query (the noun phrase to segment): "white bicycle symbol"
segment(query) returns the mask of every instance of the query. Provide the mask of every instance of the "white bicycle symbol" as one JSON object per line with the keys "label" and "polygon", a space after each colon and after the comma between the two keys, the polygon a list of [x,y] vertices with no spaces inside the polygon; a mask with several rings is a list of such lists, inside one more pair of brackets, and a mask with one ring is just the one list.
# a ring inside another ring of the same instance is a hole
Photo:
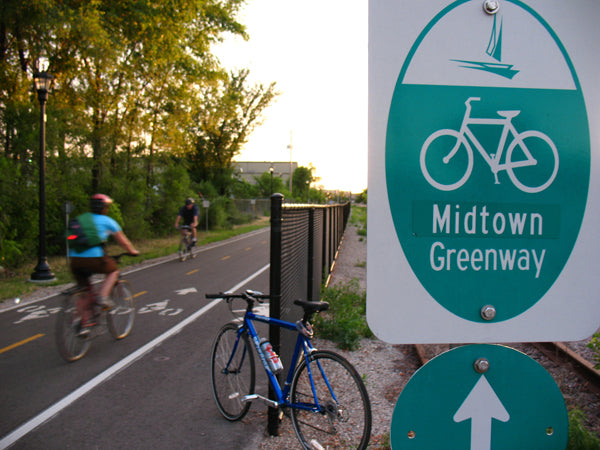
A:
{"label": "white bicycle symbol", "polygon": [[[495,177],[495,184],[499,184],[498,171],[506,170],[511,181],[520,190],[529,193],[536,193],[545,190],[554,180],[558,171],[559,163],[557,148],[551,139],[542,132],[531,130],[519,133],[512,123],[512,119],[518,115],[521,111],[496,111],[503,118],[470,118],[471,101],[481,101],[480,97],[470,97],[465,101],[466,111],[459,131],[451,129],[441,129],[431,134],[423,144],[420,155],[420,164],[422,172],[429,184],[439,190],[450,191],[461,187],[470,177],[473,167],[473,154],[472,143],[489,166]],[[471,125],[503,125],[496,153],[488,153],[469,127]],[[505,163],[501,161],[509,132],[513,137],[507,148]],[[537,171],[522,168],[530,166],[537,166]],[[543,158],[544,164],[538,165],[538,160]],[[521,151],[512,153],[517,147]],[[463,147],[466,154],[459,152]],[[552,163],[548,162],[551,153]],[[519,179],[514,169],[522,169],[517,171]],[[538,159],[533,157],[534,151]],[[437,180],[432,175],[433,171]],[[451,138],[450,142],[445,138]]]}

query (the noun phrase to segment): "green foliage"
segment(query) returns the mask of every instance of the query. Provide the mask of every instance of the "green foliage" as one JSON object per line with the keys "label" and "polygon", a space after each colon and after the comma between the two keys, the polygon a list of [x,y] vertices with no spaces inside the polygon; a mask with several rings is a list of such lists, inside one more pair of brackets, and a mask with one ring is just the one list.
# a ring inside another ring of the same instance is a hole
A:
{"label": "green foliage", "polygon": [[232,182],[231,190],[234,198],[245,199],[249,199],[256,198],[260,197],[259,189],[257,185],[254,185],[245,181],[241,179],[235,178]]}
{"label": "green foliage", "polygon": [[283,180],[278,176],[274,175],[269,172],[263,172],[260,176],[255,178],[257,184],[258,192],[258,196],[262,198],[270,198],[271,194],[276,193],[280,193],[284,195],[285,198],[289,197],[289,192]]}
{"label": "green foliage", "polygon": [[349,221],[351,224],[357,227],[357,234],[360,236],[367,236],[367,208],[363,207],[364,206],[353,205],[351,211],[351,215]]}
{"label": "green foliage", "polygon": [[294,197],[297,201],[307,203],[310,191],[310,185],[314,180],[312,173],[313,169],[312,167],[306,167],[300,166],[295,169],[293,173],[292,180],[292,192]]}
{"label": "green foliage", "polygon": [[37,249],[38,227],[38,196],[37,185],[27,181],[28,177],[20,164],[0,157],[0,266],[10,267],[24,263],[29,258],[35,257]]}
{"label": "green foliage", "polygon": [[162,236],[172,234],[175,220],[181,206],[183,206],[185,198],[192,196],[198,202],[199,200],[196,195],[189,195],[190,187],[190,179],[186,169],[182,164],[175,162],[169,164],[157,173],[155,177],[155,183],[152,187],[152,214],[150,219],[152,226],[151,232],[155,236]]}
{"label": "green foliage", "polygon": [[567,447],[567,450],[596,450],[600,449],[600,439],[585,428],[584,424],[585,420],[585,415],[580,409],[574,409],[569,412],[569,435]]}
{"label": "green foliage", "polygon": [[366,322],[366,293],[360,290],[358,280],[354,279],[347,283],[323,289],[320,300],[330,302],[330,308],[327,312],[317,315],[314,322],[320,337],[334,341],[340,348],[352,350],[357,348],[362,337],[371,337],[372,333]]}
{"label": "green foliage", "polygon": [[600,332],[598,332],[593,335],[592,339],[587,345],[587,347],[594,351],[593,359],[598,363],[595,366],[596,369],[600,369]]}
{"label": "green foliage", "polygon": [[367,202],[367,189],[365,189],[362,193],[358,194],[355,199],[356,203],[362,203],[366,204]]}
{"label": "green foliage", "polygon": [[193,148],[187,152],[193,180],[209,180],[215,187],[221,197],[230,193],[232,178],[232,158],[239,152],[253,130],[259,124],[262,112],[277,96],[274,83],[267,87],[261,85],[249,86],[247,81],[249,72],[246,68],[238,72],[221,76],[212,83],[206,84],[200,91],[200,100],[192,113],[193,125],[190,129],[192,136]]}

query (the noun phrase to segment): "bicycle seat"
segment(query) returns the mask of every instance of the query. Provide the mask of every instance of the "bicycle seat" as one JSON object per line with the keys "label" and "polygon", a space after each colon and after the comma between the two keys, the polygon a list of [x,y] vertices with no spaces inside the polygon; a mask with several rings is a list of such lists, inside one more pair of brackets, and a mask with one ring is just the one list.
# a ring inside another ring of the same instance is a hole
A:
{"label": "bicycle seat", "polygon": [[321,301],[308,301],[300,299],[294,300],[294,304],[302,307],[305,312],[312,315],[317,312],[329,310],[329,303]]}
{"label": "bicycle seat", "polygon": [[503,117],[508,118],[513,118],[517,116],[521,111],[519,110],[503,110],[501,111],[497,111],[497,114]]}

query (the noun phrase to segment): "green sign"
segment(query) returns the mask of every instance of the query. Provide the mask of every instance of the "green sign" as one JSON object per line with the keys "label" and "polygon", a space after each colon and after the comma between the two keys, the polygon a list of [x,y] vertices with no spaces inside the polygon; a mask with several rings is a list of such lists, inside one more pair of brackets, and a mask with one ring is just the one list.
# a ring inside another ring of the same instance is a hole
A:
{"label": "green sign", "polygon": [[[436,301],[455,315],[473,322],[501,322],[515,317],[527,310],[543,297],[560,275],[575,245],[585,212],[590,178],[590,137],[585,103],[578,77],[565,48],[549,24],[529,6],[518,0],[504,0],[496,13],[482,12],[481,1],[461,1],[450,4],[430,21],[412,47],[401,69],[390,105],[385,146],[385,166],[387,193],[395,230],[408,263],[421,284]],[[492,305],[496,315],[483,319],[481,313],[483,305]],[[537,52],[544,52],[543,66]]]}
{"label": "green sign", "polygon": [[394,409],[391,427],[391,444],[393,449],[464,449],[481,450],[518,448],[547,450],[558,449],[565,450],[568,438],[568,418],[563,397],[556,383],[544,368],[526,355],[508,347],[496,345],[468,345],[451,350],[433,359],[415,373],[403,390]]}

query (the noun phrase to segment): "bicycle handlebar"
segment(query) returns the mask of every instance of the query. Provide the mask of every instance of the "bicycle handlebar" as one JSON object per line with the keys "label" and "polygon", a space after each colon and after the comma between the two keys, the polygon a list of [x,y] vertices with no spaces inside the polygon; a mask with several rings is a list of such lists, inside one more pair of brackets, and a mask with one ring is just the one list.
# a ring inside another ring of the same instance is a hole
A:
{"label": "bicycle handlebar", "polygon": [[210,299],[215,299],[220,298],[224,299],[228,301],[232,299],[244,299],[249,304],[256,300],[259,304],[264,302],[262,300],[271,298],[269,297],[271,296],[258,291],[248,290],[240,294],[227,293],[205,294],[205,298]]}
{"label": "bicycle handlebar", "polygon": [[118,263],[120,259],[120,258],[124,256],[128,256],[135,257],[139,256],[139,254],[132,254],[128,252],[124,252],[119,254],[113,255],[108,255],[117,261]]}

